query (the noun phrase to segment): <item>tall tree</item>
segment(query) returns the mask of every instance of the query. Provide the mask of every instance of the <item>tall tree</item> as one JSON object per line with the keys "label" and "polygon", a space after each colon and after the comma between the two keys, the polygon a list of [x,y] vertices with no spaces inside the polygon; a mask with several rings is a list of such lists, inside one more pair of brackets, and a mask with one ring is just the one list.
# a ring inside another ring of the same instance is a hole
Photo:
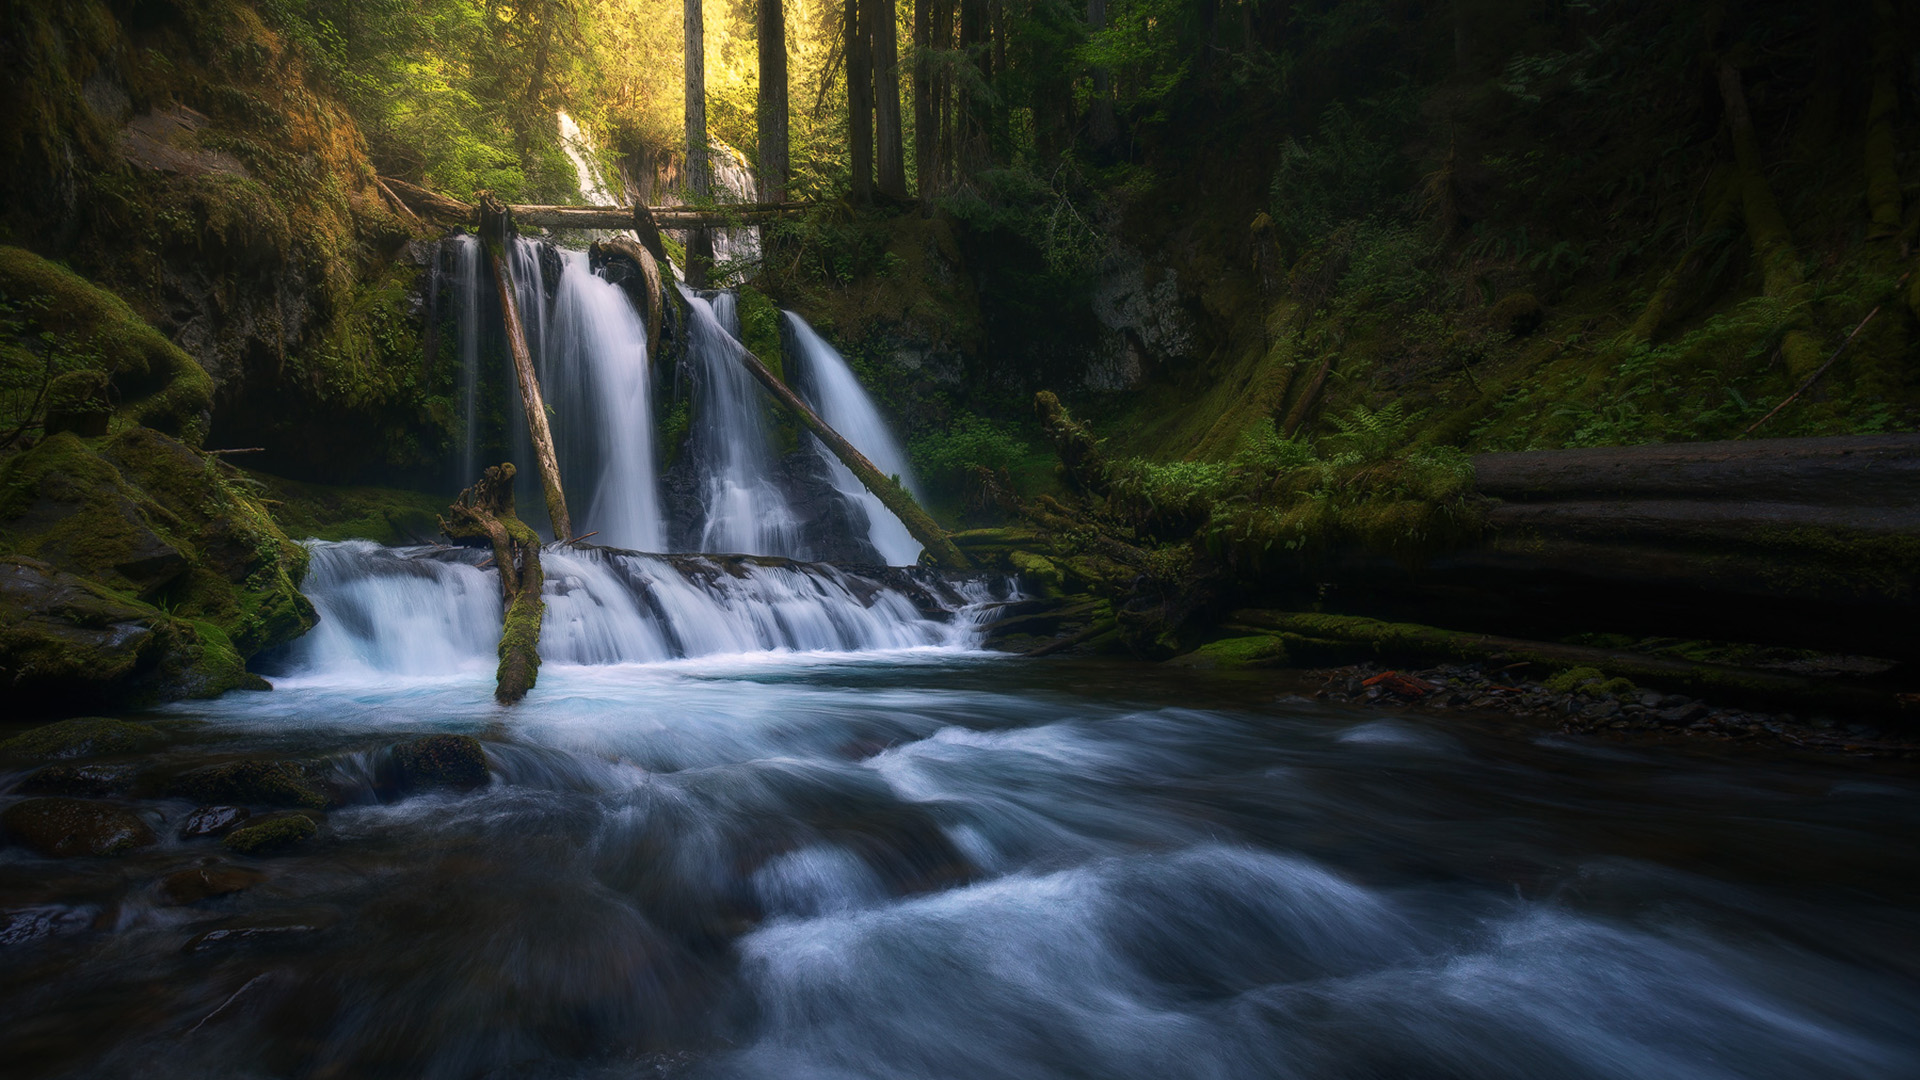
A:
{"label": "tall tree", "polygon": [[[697,201],[703,200],[710,192],[711,179],[706,121],[704,63],[704,33],[702,0],[683,0],[684,42],[686,161],[687,191]],[[685,271],[686,283],[695,288],[705,287],[712,258],[711,236],[705,228],[696,227],[690,232]]]}
{"label": "tall tree", "polygon": [[885,195],[904,200],[906,194],[895,0],[865,0],[864,13],[868,23],[874,77],[876,151],[879,191]]}
{"label": "tall tree", "polygon": [[852,197],[856,203],[870,203],[873,195],[873,68],[868,28],[865,22],[862,0],[845,0],[842,22],[848,105],[848,135]]}
{"label": "tall tree", "polygon": [[757,108],[759,197],[766,202],[782,202],[787,196],[789,149],[788,83],[786,36],[783,0],[758,0],[756,23],[759,80]]}
{"label": "tall tree", "polygon": [[939,140],[935,107],[932,72],[933,22],[933,0],[914,0],[913,47],[913,86],[915,146],[915,174],[919,196],[923,203],[930,203],[937,190],[937,151]]}
{"label": "tall tree", "polygon": [[989,0],[959,0],[959,50],[973,62],[969,71],[963,66],[959,73],[956,170],[963,180],[986,168],[991,163],[992,99],[993,55]]}

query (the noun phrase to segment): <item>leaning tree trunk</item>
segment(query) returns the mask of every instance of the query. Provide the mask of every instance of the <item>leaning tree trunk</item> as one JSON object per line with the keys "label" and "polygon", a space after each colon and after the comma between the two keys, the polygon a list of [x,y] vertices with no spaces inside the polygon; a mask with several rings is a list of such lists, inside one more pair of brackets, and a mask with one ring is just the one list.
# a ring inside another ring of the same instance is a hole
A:
{"label": "leaning tree trunk", "polygon": [[846,0],[843,10],[843,34],[847,89],[849,159],[851,174],[851,194],[856,203],[870,203],[873,195],[873,73],[871,39],[865,20],[865,9],[876,0]]}
{"label": "leaning tree trunk", "polygon": [[439,522],[442,532],[455,541],[484,541],[491,549],[501,582],[505,608],[496,675],[496,700],[503,704],[515,704],[534,686],[540,662],[538,644],[544,609],[540,537],[515,514],[512,488],[515,469],[511,462],[489,468],[473,487],[462,492]]}
{"label": "leaning tree trunk", "polygon": [[[688,192],[695,203],[702,202],[710,192],[710,166],[704,94],[704,40],[702,0],[684,0],[684,110]],[[704,227],[696,226],[690,231],[684,270],[688,285],[695,288],[705,288],[712,258],[711,235]]]}
{"label": "leaning tree trunk", "polygon": [[945,531],[920,507],[911,494],[897,481],[883,472],[862,453],[822,419],[755,354],[742,347],[739,353],[742,364],[761,385],[810,432],[818,438],[902,523],[939,567],[955,570],[969,569],[969,563]]}
{"label": "leaning tree trunk", "polygon": [[874,78],[877,181],[878,190],[884,195],[904,200],[906,192],[895,1],[891,0],[866,0],[864,13],[868,21]]}
{"label": "leaning tree trunk", "polygon": [[[1719,68],[1719,83],[1736,156],[1736,180],[1752,249],[1762,271],[1764,293],[1770,298],[1790,300],[1801,296],[1804,282],[1790,231],[1765,175],[1741,75],[1731,62],[1723,60]],[[1814,337],[1803,329],[1794,328],[1785,334],[1780,345],[1790,374],[1799,379],[1820,366],[1824,352]]]}
{"label": "leaning tree trunk", "polygon": [[540,473],[547,507],[556,539],[567,540],[573,535],[545,406],[526,340],[508,260],[505,255],[506,245],[513,234],[512,220],[507,208],[489,194],[481,198],[482,236],[491,262],[503,311],[506,334],[520,388],[530,436]]}

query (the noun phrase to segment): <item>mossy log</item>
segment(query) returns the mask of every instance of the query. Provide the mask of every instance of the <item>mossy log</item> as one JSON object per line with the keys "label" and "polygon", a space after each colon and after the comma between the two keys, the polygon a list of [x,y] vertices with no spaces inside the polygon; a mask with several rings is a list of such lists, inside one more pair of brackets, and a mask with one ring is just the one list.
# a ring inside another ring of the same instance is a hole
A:
{"label": "mossy log", "polygon": [[481,196],[481,233],[491,262],[504,317],[505,329],[518,380],[531,440],[544,491],[547,509],[555,538],[564,541],[574,537],[557,462],[557,454],[548,421],[546,409],[528,346],[505,250],[507,240],[514,235],[514,215],[489,195]]}
{"label": "mossy log", "polygon": [[739,351],[740,362],[757,381],[810,432],[814,435],[898,518],[937,566],[952,570],[970,569],[970,563],[945,531],[925,511],[902,485],[879,469],[862,453],[822,419],[755,354],[743,346]]}
{"label": "mossy log", "polygon": [[1108,465],[1096,439],[1086,427],[1074,419],[1053,391],[1039,391],[1034,399],[1036,414],[1073,482],[1080,488],[1096,495],[1106,495],[1110,485]]}
{"label": "mossy log", "polygon": [[1724,233],[1732,227],[1740,213],[1739,193],[1728,182],[1726,170],[1720,169],[1709,179],[1708,190],[1712,192],[1712,207],[1698,237],[1690,244],[1672,270],[1664,276],[1628,331],[1634,340],[1650,343],[1675,312],[1683,290],[1696,278],[1708,254]]}
{"label": "mossy log", "polygon": [[[1776,299],[1795,300],[1803,293],[1805,283],[1790,231],[1765,175],[1757,137],[1749,111],[1739,70],[1729,61],[1723,60],[1719,67],[1719,85],[1735,151],[1735,182],[1740,193],[1742,210],[1755,259],[1761,269],[1765,296]],[[1780,347],[1790,374],[1798,379],[1814,371],[1825,357],[1817,340],[1805,330],[1797,327],[1784,334]]]}
{"label": "mossy log", "polygon": [[1782,699],[1865,712],[1893,712],[1897,704],[1892,694],[1844,686],[1795,675],[1681,660],[1641,653],[1450,630],[1425,625],[1334,614],[1247,609],[1233,612],[1226,624],[1231,631],[1255,630],[1320,642],[1334,642],[1353,646],[1385,662],[1490,662],[1533,665],[1556,670],[1588,667],[1651,686],[1687,690],[1777,707]]}
{"label": "mossy log", "polygon": [[[509,207],[516,220],[529,227],[604,230],[634,229],[649,248],[658,243],[658,230],[757,224],[805,213],[811,204],[798,202],[728,204],[714,207],[577,206],[518,204]],[[396,178],[378,177],[380,184],[419,218],[445,226],[473,226],[480,223],[479,207]],[[664,250],[654,253],[662,259]]]}
{"label": "mossy log", "polygon": [[488,468],[480,481],[460,494],[440,522],[442,531],[454,541],[485,541],[494,553],[506,608],[498,651],[499,663],[496,673],[496,700],[503,704],[517,703],[535,684],[539,663],[538,645],[544,610],[544,575],[540,559],[541,541],[535,532],[516,517],[512,491],[515,468],[510,462]]}

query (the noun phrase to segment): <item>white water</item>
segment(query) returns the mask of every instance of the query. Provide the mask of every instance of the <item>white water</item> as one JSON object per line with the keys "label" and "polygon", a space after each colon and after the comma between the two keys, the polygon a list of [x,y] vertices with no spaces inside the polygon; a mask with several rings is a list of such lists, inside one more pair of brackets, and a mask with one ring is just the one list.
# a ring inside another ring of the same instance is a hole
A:
{"label": "white water", "polygon": [[578,179],[578,188],[585,204],[593,206],[620,206],[624,201],[611,193],[595,158],[595,149],[591,140],[565,110],[556,112],[556,120],[563,149],[575,167]]}
{"label": "white water", "polygon": [[[603,665],[770,652],[868,653],[912,649],[966,649],[976,641],[976,607],[993,598],[986,582],[930,583],[925,594],[951,614],[939,619],[925,613],[899,588],[818,565],[553,547],[543,552],[546,608],[540,645],[543,662],[550,665]],[[502,619],[498,573],[476,567],[479,552],[437,548],[387,548],[367,541],[311,542],[312,568],[303,587],[321,616],[319,626],[292,646],[285,666],[292,682],[361,683],[382,677],[470,676],[492,671]]]}
{"label": "white water", "polygon": [[479,357],[482,273],[480,256],[482,248],[477,237],[464,234],[454,238],[454,270],[452,284],[455,296],[456,340],[461,367],[460,398],[462,421],[462,445],[458,474],[463,484],[472,482],[478,475],[478,437]]}
{"label": "white water", "polygon": [[[884,473],[899,480],[916,499],[923,499],[903,448],[842,355],[816,333],[799,315],[785,311],[799,355],[788,359],[787,371],[798,393],[837,431]],[[821,441],[809,434],[805,437],[823,463],[835,487],[844,497],[864,509],[869,523],[868,539],[889,565],[914,565],[923,549],[897,517],[838,460]]]}
{"label": "white water", "polygon": [[683,289],[688,304],[689,358],[697,380],[694,389],[695,415],[690,449],[703,475],[703,519],[698,530],[700,551],[803,557],[797,519],[774,477],[775,460],[767,428],[763,394],[738,359],[743,348],[720,320],[723,316],[737,328],[730,293],[713,302]]}
{"label": "white water", "polygon": [[622,290],[592,272],[585,252],[561,249],[562,270],[542,349],[541,383],[553,412],[558,456],[578,534],[596,533],[595,543],[654,552],[665,549],[665,531],[655,479],[652,418],[644,322]]}

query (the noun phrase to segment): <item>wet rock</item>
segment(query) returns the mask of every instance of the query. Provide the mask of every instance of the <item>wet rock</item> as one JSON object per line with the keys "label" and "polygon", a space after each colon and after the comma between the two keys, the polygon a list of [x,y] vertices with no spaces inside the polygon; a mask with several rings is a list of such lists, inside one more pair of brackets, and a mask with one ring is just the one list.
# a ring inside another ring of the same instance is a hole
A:
{"label": "wet rock", "polygon": [[83,932],[91,927],[98,913],[95,909],[47,906],[0,912],[0,947],[12,947],[50,938],[69,936]]}
{"label": "wet rock", "polygon": [[22,795],[54,795],[96,798],[123,793],[131,786],[136,770],[133,766],[92,764],[84,765],[67,765],[57,764],[44,767],[29,776],[18,789]]}
{"label": "wet rock", "polygon": [[216,929],[199,935],[190,940],[183,951],[193,953],[219,948],[227,948],[283,941],[316,932],[320,927],[303,924],[291,924],[278,926],[238,927]]}
{"label": "wet rock", "polygon": [[0,743],[0,756],[26,760],[57,760],[134,753],[150,748],[165,737],[150,725],[101,717],[82,717],[38,727]]}
{"label": "wet rock", "polygon": [[58,857],[119,854],[155,843],[156,838],[145,822],[131,812],[106,804],[71,798],[34,798],[16,804],[0,815],[0,825],[12,840],[43,855]]}
{"label": "wet rock", "polygon": [[1658,710],[1653,714],[1660,722],[1670,725],[1687,725],[1704,718],[1709,710],[1701,702],[1693,701]]}
{"label": "wet rock", "polygon": [[236,829],[225,837],[224,846],[229,850],[239,854],[258,856],[277,854],[310,840],[317,832],[317,825],[308,817],[298,814],[268,819],[255,824]]}
{"label": "wet rock", "polygon": [[221,836],[233,830],[250,817],[250,811],[243,807],[218,805],[199,807],[190,813],[183,824],[179,834],[182,840]]}
{"label": "wet rock", "polygon": [[204,802],[318,808],[327,805],[326,795],[301,765],[295,762],[246,760],[203,768],[176,777],[168,787],[169,793]]}
{"label": "wet rock", "polygon": [[256,870],[231,865],[208,865],[177,871],[161,879],[160,892],[165,902],[174,905],[184,905],[243,891],[265,880],[265,875]]}
{"label": "wet rock", "polygon": [[395,757],[403,790],[417,790],[441,786],[464,790],[485,786],[489,776],[484,748],[477,738],[461,735],[431,735],[395,747]]}

